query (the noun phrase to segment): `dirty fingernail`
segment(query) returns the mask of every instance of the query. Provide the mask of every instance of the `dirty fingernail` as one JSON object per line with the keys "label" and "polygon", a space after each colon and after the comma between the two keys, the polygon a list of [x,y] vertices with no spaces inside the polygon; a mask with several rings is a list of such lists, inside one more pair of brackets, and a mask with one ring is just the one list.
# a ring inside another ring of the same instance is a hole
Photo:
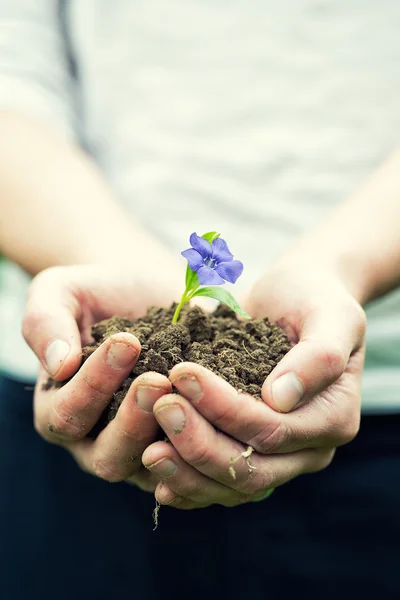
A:
{"label": "dirty fingernail", "polygon": [[176,471],[177,467],[175,463],[169,458],[165,458],[149,466],[148,469],[154,473],[161,478],[167,478],[172,476]]}
{"label": "dirty fingernail", "polygon": [[295,407],[304,395],[304,388],[298,377],[293,373],[286,373],[277,379],[272,385],[272,394],[274,403],[278,410],[284,412],[288,412]]}
{"label": "dirty fingernail", "polygon": [[181,433],[184,428],[185,424],[185,416],[182,410],[179,406],[175,405],[168,405],[161,408],[156,411],[155,415],[161,426],[166,433],[174,433],[176,434]]}
{"label": "dirty fingernail", "polygon": [[57,373],[60,368],[62,363],[68,354],[70,349],[69,345],[66,341],[60,340],[53,340],[49,345],[46,351],[45,355],[45,359],[47,367],[48,372],[53,376]]}
{"label": "dirty fingernail", "polygon": [[203,394],[200,384],[196,377],[194,375],[186,374],[182,375],[172,382],[177,388],[181,394],[191,401],[196,401],[200,400]]}
{"label": "dirty fingernail", "polygon": [[148,412],[152,412],[155,402],[167,391],[162,389],[149,386],[138,386],[136,393],[136,403],[143,411]]}
{"label": "dirty fingernail", "polygon": [[107,354],[106,361],[112,368],[117,369],[123,369],[127,368],[131,364],[132,364],[137,355],[136,351],[130,344],[122,342],[113,342],[110,347]]}

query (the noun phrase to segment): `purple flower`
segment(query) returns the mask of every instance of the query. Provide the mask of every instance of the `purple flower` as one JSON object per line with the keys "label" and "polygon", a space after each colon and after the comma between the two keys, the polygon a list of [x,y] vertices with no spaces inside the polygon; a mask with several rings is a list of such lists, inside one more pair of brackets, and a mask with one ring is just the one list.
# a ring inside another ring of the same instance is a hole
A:
{"label": "purple flower", "polygon": [[243,264],[237,260],[233,260],[233,256],[229,250],[227,244],[222,238],[215,238],[211,244],[206,240],[193,232],[190,237],[191,248],[186,250],[181,253],[187,260],[190,269],[196,272],[201,285],[220,285],[226,282],[235,283],[243,271]]}

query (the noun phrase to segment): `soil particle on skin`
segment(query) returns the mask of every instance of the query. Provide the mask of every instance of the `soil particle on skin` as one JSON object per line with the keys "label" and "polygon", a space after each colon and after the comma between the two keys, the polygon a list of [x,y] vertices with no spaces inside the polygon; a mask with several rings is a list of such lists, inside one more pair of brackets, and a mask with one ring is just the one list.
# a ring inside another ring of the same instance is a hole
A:
{"label": "soil particle on skin", "polygon": [[102,342],[112,335],[121,332],[133,333],[140,341],[142,349],[139,359],[128,377],[124,382],[103,414],[95,429],[99,431],[114,417],[133,380],[139,375],[148,371],[155,371],[167,376],[172,367],[180,362],[187,361],[198,363],[214,372],[227,381],[238,390],[252,395],[257,399],[261,399],[261,387],[265,379],[290,348],[290,342],[281,328],[270,323],[266,317],[244,321],[239,321],[234,312],[222,304],[212,313],[206,313],[198,307],[185,306],[182,310],[179,323],[170,325],[177,304],[173,304],[169,309],[150,307],[146,315],[132,322],[127,318],[113,317],[96,324],[92,327],[93,343],[83,349],[83,363]]}
{"label": "soil particle on skin", "polygon": [[92,334],[96,344],[85,349],[85,354],[93,350],[109,336],[122,331],[128,331],[138,338],[142,346],[142,352],[134,368],[117,393],[103,416],[103,425],[114,417],[131,383],[135,377],[147,371],[155,371],[167,376],[173,366],[183,361],[195,362],[211,370],[242,392],[261,398],[261,386],[267,376],[290,348],[290,343],[284,332],[277,326],[271,324],[267,318],[239,321],[233,311],[221,304],[214,313],[206,313],[198,307],[185,307],[182,311],[179,323],[171,326],[172,318],[176,304],[167,309],[151,307],[145,316],[133,322],[119,317],[113,317],[94,326]]}

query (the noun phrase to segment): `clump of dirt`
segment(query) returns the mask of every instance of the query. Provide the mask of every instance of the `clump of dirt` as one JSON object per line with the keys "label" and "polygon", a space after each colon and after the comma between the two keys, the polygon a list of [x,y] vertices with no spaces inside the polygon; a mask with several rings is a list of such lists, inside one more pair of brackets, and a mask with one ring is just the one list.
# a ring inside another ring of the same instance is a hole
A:
{"label": "clump of dirt", "polygon": [[137,376],[148,371],[155,371],[167,376],[172,367],[180,362],[187,361],[198,363],[214,372],[227,381],[238,390],[252,395],[257,399],[261,399],[261,387],[265,379],[290,348],[290,343],[285,333],[276,325],[271,324],[267,318],[261,318],[244,321],[239,321],[234,312],[221,304],[214,313],[206,313],[198,307],[184,307],[181,313],[179,324],[170,324],[177,304],[173,304],[169,309],[150,307],[145,316],[134,321],[125,318],[115,317],[99,322],[91,328],[94,342],[83,349],[83,362],[87,359],[103,341],[115,333],[126,332],[134,334],[139,340],[142,346],[141,354],[135,366],[105,411],[95,429],[99,432],[114,417],[132,382]]}

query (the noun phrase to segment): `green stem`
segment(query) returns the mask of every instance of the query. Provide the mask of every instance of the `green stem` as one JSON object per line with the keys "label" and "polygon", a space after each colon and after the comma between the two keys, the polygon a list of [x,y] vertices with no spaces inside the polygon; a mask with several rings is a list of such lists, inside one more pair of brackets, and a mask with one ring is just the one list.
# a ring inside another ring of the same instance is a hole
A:
{"label": "green stem", "polygon": [[178,320],[182,307],[188,302],[192,299],[193,295],[195,292],[200,286],[201,285],[197,285],[196,287],[190,290],[185,289],[185,291],[183,295],[181,300],[176,309],[172,320],[172,324],[176,324]]}
{"label": "green stem", "polygon": [[189,290],[189,295],[188,293],[187,300],[185,301],[190,301],[193,297],[195,293],[200,286],[201,285],[198,285],[193,288],[194,289]]}
{"label": "green stem", "polygon": [[172,324],[176,324],[180,314],[181,310],[183,306],[187,301],[186,296],[186,290],[181,300],[176,309],[172,320]]}

